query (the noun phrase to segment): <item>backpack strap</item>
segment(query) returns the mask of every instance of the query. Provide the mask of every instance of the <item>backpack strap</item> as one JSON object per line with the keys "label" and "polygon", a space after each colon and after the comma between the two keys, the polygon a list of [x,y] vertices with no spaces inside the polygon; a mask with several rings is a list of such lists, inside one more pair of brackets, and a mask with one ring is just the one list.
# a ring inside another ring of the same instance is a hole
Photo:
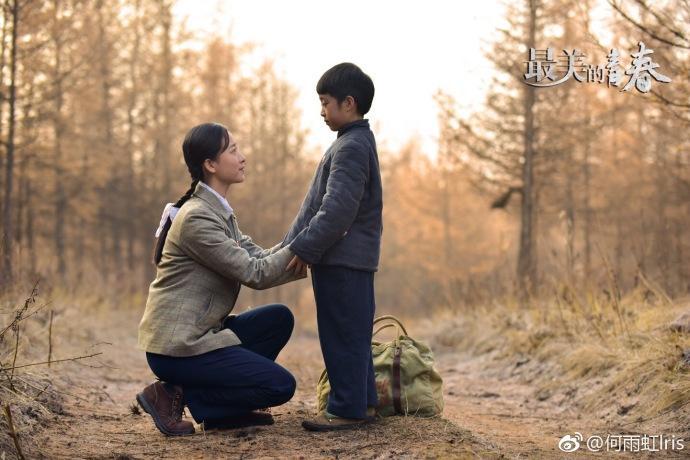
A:
{"label": "backpack strap", "polygon": [[390,327],[395,327],[396,331],[395,346],[392,367],[392,392],[395,414],[404,414],[402,407],[402,393],[401,370],[401,360],[402,348],[400,342],[401,331],[406,337],[408,334],[405,328],[402,324],[399,319],[391,315],[385,315],[374,319],[374,325],[384,322],[384,324],[374,331],[372,337],[376,336],[379,332]]}
{"label": "backpack strap", "polygon": [[402,324],[400,320],[394,316],[390,315],[384,315],[377,318],[373,321],[374,326],[375,325],[380,322],[386,321],[394,323],[398,325],[406,336],[408,334],[405,328]]}
{"label": "backpack strap", "polygon": [[372,335],[372,339],[380,332],[385,329],[395,327],[396,329],[396,339],[402,334],[402,330],[400,328],[397,324],[389,323],[390,324],[385,324],[374,331]]}
{"label": "backpack strap", "polygon": [[395,413],[398,414],[403,414],[402,408],[401,397],[401,347],[399,343],[396,346],[394,353],[394,357],[392,367],[392,393],[394,405]]}

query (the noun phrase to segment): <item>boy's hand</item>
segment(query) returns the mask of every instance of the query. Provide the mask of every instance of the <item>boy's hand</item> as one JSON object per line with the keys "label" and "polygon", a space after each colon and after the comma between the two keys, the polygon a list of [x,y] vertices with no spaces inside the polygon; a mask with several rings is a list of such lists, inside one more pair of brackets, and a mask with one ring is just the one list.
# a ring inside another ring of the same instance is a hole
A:
{"label": "boy's hand", "polygon": [[289,271],[292,269],[295,275],[305,276],[307,272],[308,264],[302,260],[299,256],[295,255],[291,260],[284,271]]}

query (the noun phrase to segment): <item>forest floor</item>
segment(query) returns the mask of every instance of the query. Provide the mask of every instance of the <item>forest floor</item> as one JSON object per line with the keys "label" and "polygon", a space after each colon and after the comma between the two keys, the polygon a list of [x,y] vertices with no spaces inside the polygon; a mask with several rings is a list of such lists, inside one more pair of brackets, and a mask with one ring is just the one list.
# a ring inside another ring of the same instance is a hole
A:
{"label": "forest floor", "polygon": [[[158,432],[148,415],[134,408],[134,395],[154,379],[141,352],[136,347],[136,333],[140,314],[129,311],[99,311],[86,319],[75,310],[56,321],[53,333],[62,337],[54,358],[90,353],[94,344],[104,353],[93,359],[55,364],[48,370],[27,370],[17,382],[17,393],[27,395],[41,393],[33,405],[20,402],[12,406],[20,444],[27,458],[139,459],[144,458],[527,458],[603,457],[608,458],[682,458],[687,450],[639,453],[603,452],[595,454],[583,448],[573,454],[558,450],[559,439],[566,434],[598,435],[636,433],[673,435],[690,439],[689,429],[669,420],[633,427],[626,423],[625,406],[613,394],[609,403],[590,411],[577,404],[578,397],[605,384],[601,380],[575,390],[568,385],[556,390],[545,390],[544,379],[554,367],[549,364],[518,356],[507,358],[489,349],[479,353],[445,345],[435,337],[420,331],[419,338],[429,340],[435,348],[438,368],[444,379],[445,410],[442,418],[390,417],[362,431],[313,434],[302,429],[299,422],[313,414],[316,382],[323,367],[316,334],[308,331],[297,332],[277,360],[297,377],[298,387],[294,398],[285,405],[273,409],[276,425],[258,428],[201,432],[189,437],[169,438]],[[13,458],[16,451],[5,439],[3,458]],[[426,324],[419,326],[428,331],[441,329]],[[34,343],[35,348],[45,348],[43,343]]]}

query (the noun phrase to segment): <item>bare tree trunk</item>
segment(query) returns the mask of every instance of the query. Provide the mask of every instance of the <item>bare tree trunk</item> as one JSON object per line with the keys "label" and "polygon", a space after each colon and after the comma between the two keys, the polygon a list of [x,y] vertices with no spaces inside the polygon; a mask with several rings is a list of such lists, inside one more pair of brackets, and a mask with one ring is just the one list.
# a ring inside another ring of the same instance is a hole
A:
{"label": "bare tree trunk", "polygon": [[172,18],[171,7],[166,0],[159,0],[159,15],[163,30],[161,47],[162,59],[161,79],[159,92],[160,104],[159,108],[161,113],[156,113],[156,119],[159,120],[158,131],[158,135],[156,141],[156,152],[161,170],[162,176],[161,192],[162,196],[169,197],[171,194],[171,175],[169,158],[170,154],[169,150],[171,134],[170,123],[171,125],[171,100],[172,66],[171,34]]}
{"label": "bare tree trunk", "polygon": [[[645,205],[640,199],[638,201],[640,215],[639,222],[640,233],[639,244],[639,251],[636,256],[637,260],[637,269],[644,275],[648,275],[647,255],[648,251],[647,242],[650,241],[648,229],[649,228],[645,212]],[[645,135],[645,119],[644,108],[641,103],[636,106],[637,128],[637,141],[640,146],[639,154],[643,156],[647,154]],[[636,274],[634,285],[636,288],[640,282]]]}
{"label": "bare tree trunk", "polygon": [[[87,253],[89,247],[85,240],[87,232],[86,233],[88,223],[82,214],[77,216],[77,223],[74,249],[73,266],[77,267],[76,282],[77,286],[81,285],[88,261],[94,256]],[[89,163],[88,159],[90,153],[85,144],[81,144],[83,154],[81,160],[80,177],[89,177]],[[102,242],[103,236],[99,230],[97,238]]]}
{"label": "bare tree trunk", "polygon": [[[108,160],[113,162],[111,164],[118,165],[118,160],[112,156],[114,142],[111,100],[111,75],[109,46],[102,1],[99,1],[97,6],[100,55],[99,65],[101,92],[101,100],[100,121],[102,125],[102,135],[103,149]],[[109,229],[112,240],[112,257],[115,274],[119,271],[121,267],[119,262],[120,244],[117,218],[120,201],[116,198],[119,194],[117,176],[120,172],[116,169],[106,183],[105,192],[101,197],[99,226],[101,231],[99,233],[102,239],[107,238],[105,229]],[[104,259],[108,250],[107,243],[103,241],[101,247]]]}
{"label": "bare tree trunk", "polygon": [[13,233],[12,210],[12,195],[14,167],[16,111],[16,84],[17,62],[17,31],[19,20],[19,0],[11,0],[11,14],[12,28],[10,52],[10,87],[9,104],[8,127],[7,150],[7,157],[3,214],[4,227],[3,240],[4,249],[3,254],[3,273],[4,283],[7,285],[13,281]]}
{"label": "bare tree trunk", "polygon": [[99,206],[96,225],[99,247],[99,259],[100,269],[107,272],[102,275],[107,279],[109,271],[108,268],[108,257],[107,253],[108,245],[107,246],[108,238],[105,231],[106,215],[107,214],[105,208],[106,205],[103,201]]}
{"label": "bare tree trunk", "polygon": [[16,249],[17,260],[16,261],[17,265],[21,267],[21,251],[23,223],[22,220],[25,197],[24,194],[25,190],[26,162],[24,157],[17,162],[18,169],[17,180],[17,191],[14,205],[15,211],[15,216],[14,242]]}
{"label": "bare tree trunk", "polygon": [[[685,262],[683,241],[685,216],[679,217],[677,215],[674,224],[674,241],[675,245],[674,256],[674,262],[676,270],[677,284],[680,293],[685,293],[687,282],[686,283],[687,276],[684,264]],[[682,188],[676,183],[675,191],[676,201],[678,203],[683,203],[685,199]],[[680,155],[674,155],[676,171],[681,171],[683,167]]]}
{"label": "bare tree trunk", "polygon": [[34,216],[35,212],[34,208],[31,204],[32,188],[30,177],[25,182],[25,193],[27,197],[27,215],[26,232],[27,246],[29,261],[29,272],[32,277],[34,276],[37,270],[34,231]]}
{"label": "bare tree trunk", "polygon": [[60,0],[54,0],[53,34],[52,35],[54,47],[54,70],[53,75],[55,88],[53,126],[54,139],[53,154],[54,188],[55,192],[54,199],[55,214],[54,233],[54,240],[57,262],[58,276],[64,280],[66,276],[65,241],[65,226],[67,201],[64,184],[62,145],[64,134],[64,125],[62,117],[63,103],[63,77],[61,73],[62,45],[58,24],[59,20]]}
{"label": "bare tree trunk", "polygon": [[[624,280],[623,261],[624,254],[623,221],[623,217],[619,206],[609,211],[615,222],[615,260],[615,267],[614,271],[618,280]],[[616,109],[609,112],[611,117],[609,125],[613,128],[613,134],[612,146],[613,152],[619,151],[619,145],[617,137],[615,134],[615,128],[619,125]],[[618,170],[619,164],[619,160],[617,155],[613,155],[613,160],[614,168]],[[585,211],[591,214],[591,209],[589,205]],[[586,164],[587,168],[586,173],[590,171],[588,161]],[[614,100],[612,95],[610,100],[612,105]],[[589,182],[589,173],[586,177]],[[587,191],[590,189],[587,186]]]}
{"label": "bare tree trunk", "polygon": [[[584,246],[584,279],[586,286],[589,282],[591,274],[591,259],[592,247],[591,243],[592,223],[591,194],[591,170],[590,166],[591,144],[591,140],[590,136],[586,136],[583,159],[583,189],[584,226],[583,230]],[[591,119],[587,111],[586,124],[588,128],[592,120]]]}
{"label": "bare tree trunk", "polygon": [[[7,46],[6,42],[7,34],[7,27],[8,23],[7,18],[7,12],[6,3],[3,3],[1,8],[2,12],[2,31],[0,41],[0,81],[4,81],[6,61],[6,50]],[[3,116],[4,103],[6,99],[4,92],[0,94],[0,139],[3,138],[4,131],[2,122]],[[4,192],[4,178],[2,174],[0,174],[0,186]],[[4,215],[2,210],[4,209],[4,200],[0,202],[0,215]],[[0,157],[0,172],[3,169],[4,157]]]}
{"label": "bare tree trunk", "polygon": [[662,120],[658,126],[657,124],[654,134],[655,141],[654,145],[655,165],[654,164],[655,174],[656,227],[654,230],[654,243],[653,248],[656,259],[657,268],[661,274],[661,284],[668,293],[672,288],[669,277],[670,265],[670,256],[669,252],[670,246],[670,240],[667,233],[670,228],[667,213],[667,204],[668,200],[671,195],[668,189],[668,179],[666,159],[667,144],[664,140],[666,127]]}
{"label": "bare tree trunk", "polygon": [[79,217],[76,232],[76,237],[75,252],[77,256],[82,255],[82,257],[77,257],[77,264],[76,284],[81,285],[86,267],[87,257],[85,257],[86,245],[84,240],[85,236],[85,228],[87,224],[83,217]]}
{"label": "bare tree trunk", "polygon": [[28,215],[31,198],[27,192],[27,185],[30,180],[29,175],[32,169],[27,170],[36,156],[31,150],[27,148],[26,144],[31,142],[33,123],[31,116],[33,108],[33,98],[35,86],[33,80],[25,74],[20,74],[19,81],[28,80],[29,83],[25,90],[26,97],[21,98],[24,102],[20,112],[22,116],[21,121],[21,130],[23,134],[22,138],[24,143],[23,151],[17,148],[17,152],[23,152],[17,162],[19,173],[17,179],[17,197],[15,201],[16,214],[15,225],[16,263],[15,274],[22,273],[24,266],[24,249],[23,245],[26,228],[25,225],[25,219]]}
{"label": "bare tree trunk", "polygon": [[[122,241],[121,228],[122,224],[121,220],[124,204],[119,198],[109,200],[110,204],[106,207],[109,220],[112,238],[112,260],[114,264],[113,272],[118,279],[122,271],[122,264],[121,249]],[[110,183],[109,192],[108,197],[121,197],[121,191],[120,182],[118,178],[113,178]]]}
{"label": "bare tree trunk", "polygon": [[[533,148],[534,140],[534,115],[533,111],[535,102],[534,88],[526,84],[525,89],[524,116],[525,120],[524,133],[524,151],[522,173],[522,195],[520,239],[517,274],[520,294],[523,299],[534,290],[536,281],[536,242],[534,236],[534,186],[533,182],[534,156]],[[530,16],[528,49],[535,47],[536,24],[536,9],[535,0],[528,0]]]}
{"label": "bare tree trunk", "polygon": [[447,274],[451,273],[452,265],[454,258],[454,247],[452,237],[452,223],[451,206],[452,194],[451,185],[452,179],[451,179],[447,162],[442,160],[441,169],[442,180],[441,189],[442,194],[441,201],[441,219],[443,226],[444,258],[444,264]]}
{"label": "bare tree trunk", "polygon": [[570,165],[573,161],[573,153],[571,150],[569,157],[568,173],[566,175],[565,219],[566,229],[566,268],[568,281],[573,284],[575,277],[574,278],[575,265],[574,261],[575,257],[575,216],[573,186],[573,174]]}
{"label": "bare tree trunk", "polygon": [[[134,13],[135,21],[133,29],[134,37],[134,41],[132,53],[129,64],[129,73],[131,84],[128,103],[127,114],[127,138],[126,142],[127,162],[126,194],[133,199],[129,200],[130,206],[138,207],[134,199],[137,195],[135,191],[135,176],[134,163],[135,149],[134,145],[135,127],[135,112],[138,100],[138,67],[140,56],[141,30],[140,24],[141,4],[141,0],[136,0]],[[136,235],[135,220],[128,216],[126,220],[127,255],[127,265],[129,274],[128,278],[131,279],[135,268],[135,247]],[[134,288],[134,284],[130,284],[130,294]],[[132,208],[128,214],[134,214]]]}

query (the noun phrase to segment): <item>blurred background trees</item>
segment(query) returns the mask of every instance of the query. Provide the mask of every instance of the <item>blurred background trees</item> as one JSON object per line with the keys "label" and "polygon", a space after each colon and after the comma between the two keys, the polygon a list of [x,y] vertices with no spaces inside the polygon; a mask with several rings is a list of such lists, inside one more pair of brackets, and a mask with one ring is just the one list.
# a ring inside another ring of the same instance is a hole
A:
{"label": "blurred background trees", "polygon": [[[379,310],[412,312],[439,306],[454,307],[514,295],[538,295],[564,286],[609,291],[612,277],[621,291],[652,282],[676,297],[688,293],[690,238],[685,230],[690,221],[689,108],[689,7],[682,1],[653,2],[610,0],[606,25],[612,38],[601,44],[590,12],[599,4],[593,0],[577,1],[524,0],[510,6],[498,40],[486,53],[496,68],[483,110],[467,114],[441,89],[437,96],[439,111],[438,152],[424,152],[414,137],[397,152],[382,145],[379,152],[384,180],[384,234],[381,267],[376,279]],[[97,290],[143,309],[142,298],[155,272],[150,262],[153,234],[165,202],[176,200],[190,184],[179,146],[185,133],[192,125],[211,120],[226,124],[237,137],[249,163],[247,182],[231,190],[230,198],[244,232],[264,247],[279,243],[297,211],[321,152],[309,146],[296,103],[297,91],[278,75],[271,61],[249,67],[252,45],[237,43],[220,32],[197,38],[172,19],[173,0],[3,0],[0,21],[0,177],[2,229],[2,290],[40,277],[45,285],[68,291]],[[571,80],[552,88],[533,88],[523,83],[529,47],[580,50],[591,64],[605,63],[611,47],[621,51],[621,64],[627,67],[640,39],[655,52],[651,57],[674,82],[665,85],[654,82],[650,95]],[[265,292],[244,291],[242,302],[253,304],[281,300],[292,305],[310,304],[308,280]]]}
{"label": "blurred background trees", "polygon": [[[688,292],[688,237],[682,229],[687,225],[687,188],[682,177],[687,167],[688,125],[687,104],[681,102],[688,95],[688,7],[680,2],[669,1],[656,11],[643,1],[612,2],[605,24],[614,40],[604,45],[599,40],[591,16],[597,2],[543,1],[529,0],[510,5],[505,26],[487,57],[494,62],[497,72],[483,112],[462,115],[451,98],[441,92],[438,97],[441,114],[441,133],[457,166],[486,200],[493,200],[492,207],[509,213],[518,226],[512,239],[517,293],[539,291],[565,285],[576,289],[608,289],[611,283],[626,291],[644,282],[653,283],[675,296]],[[651,58],[674,80],[670,85],[653,81],[651,94],[619,93],[630,77],[624,75],[620,88],[594,83],[579,83],[573,80],[550,88],[532,88],[524,84],[528,48],[553,47],[556,54],[577,49],[588,64],[605,64],[612,47],[619,50],[623,69],[631,65],[630,53],[637,51],[639,40],[655,51]],[[682,11],[686,20],[678,20],[677,12]],[[663,39],[661,30],[674,39]]]}

